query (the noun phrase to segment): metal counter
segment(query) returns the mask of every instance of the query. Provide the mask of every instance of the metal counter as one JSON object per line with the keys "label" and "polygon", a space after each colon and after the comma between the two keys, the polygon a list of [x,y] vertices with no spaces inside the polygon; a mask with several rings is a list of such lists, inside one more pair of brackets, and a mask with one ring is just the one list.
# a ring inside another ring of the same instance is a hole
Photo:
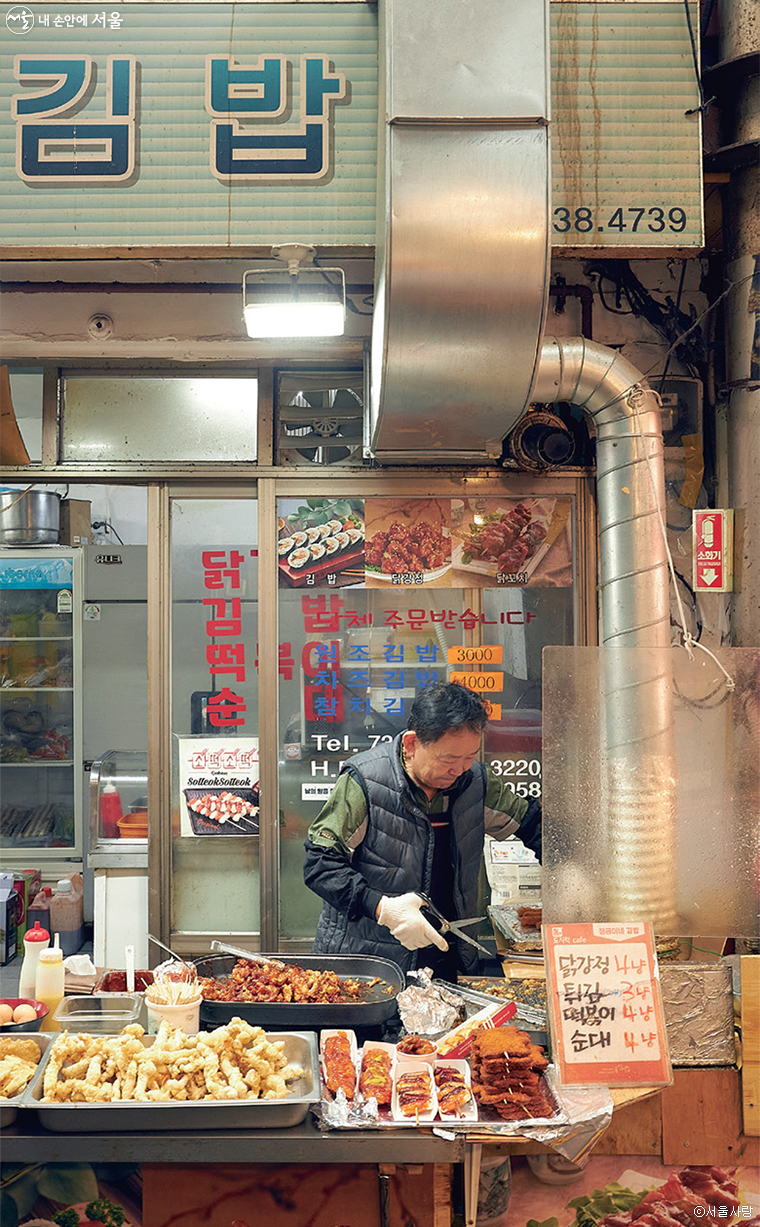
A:
{"label": "metal counter", "polygon": [[54,1133],[20,1116],[16,1123],[2,1130],[0,1141],[4,1162],[40,1163],[71,1162],[174,1163],[302,1163],[385,1163],[462,1163],[465,1155],[465,1141],[462,1135],[450,1141],[427,1132],[405,1129],[321,1132],[309,1117],[301,1124],[291,1128],[277,1129],[123,1133]]}

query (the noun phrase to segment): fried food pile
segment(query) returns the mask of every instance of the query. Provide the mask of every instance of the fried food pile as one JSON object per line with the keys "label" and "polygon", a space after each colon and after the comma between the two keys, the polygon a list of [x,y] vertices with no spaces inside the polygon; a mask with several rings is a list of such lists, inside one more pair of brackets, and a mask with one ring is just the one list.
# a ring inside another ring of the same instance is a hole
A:
{"label": "fried food pile", "polygon": [[288,1095],[288,1084],[304,1072],[288,1065],[283,1053],[284,1041],[270,1042],[262,1029],[237,1018],[221,1028],[191,1036],[163,1021],[153,1043],[146,1047],[142,1041],[144,1029],[136,1023],[126,1027],[118,1036],[98,1036],[64,1033],[55,1040],[43,1078],[43,1103],[101,1103],[123,1101],[267,1100],[282,1099]]}
{"label": "fried food pile", "polygon": [[358,1001],[379,980],[361,981],[340,978],[333,970],[321,971],[268,961],[258,962],[238,958],[228,978],[198,977],[204,1000],[234,1002],[273,1002],[322,1004]]}
{"label": "fried food pile", "polygon": [[417,1117],[430,1111],[433,1105],[433,1092],[432,1071],[424,1070],[402,1073],[396,1080],[396,1090],[398,1106],[403,1116],[408,1117],[413,1116]]}
{"label": "fried food pile", "polygon": [[356,1070],[352,1056],[350,1039],[345,1032],[339,1032],[325,1039],[323,1050],[323,1061],[326,1084],[329,1090],[334,1093],[342,1088],[350,1101],[354,1098],[356,1083]]}
{"label": "fried food pile", "polygon": [[530,1117],[546,1118],[554,1115],[554,1108],[547,1097],[540,1076],[549,1064],[541,1046],[532,1044],[528,1033],[510,1026],[502,1028],[482,1028],[475,1035],[470,1060],[475,1098],[479,1104],[494,1109],[499,1116],[506,1120],[523,1120]]}
{"label": "fried food pile", "polygon": [[435,1084],[437,1089],[438,1104],[441,1115],[456,1115],[471,1102],[472,1098],[471,1092],[466,1084],[464,1073],[458,1068],[453,1066],[436,1066],[434,1073]]}
{"label": "fried food pile", "polygon": [[531,930],[540,930],[542,923],[542,906],[517,906],[517,916],[523,928]]}
{"label": "fried food pile", "polygon": [[10,1099],[20,1095],[33,1076],[41,1057],[41,1049],[35,1041],[18,1036],[0,1036],[0,1098]]}
{"label": "fried food pile", "polygon": [[365,1100],[373,1096],[379,1106],[390,1104],[392,1096],[391,1057],[386,1050],[375,1047],[369,1047],[364,1050],[361,1068],[359,1085]]}

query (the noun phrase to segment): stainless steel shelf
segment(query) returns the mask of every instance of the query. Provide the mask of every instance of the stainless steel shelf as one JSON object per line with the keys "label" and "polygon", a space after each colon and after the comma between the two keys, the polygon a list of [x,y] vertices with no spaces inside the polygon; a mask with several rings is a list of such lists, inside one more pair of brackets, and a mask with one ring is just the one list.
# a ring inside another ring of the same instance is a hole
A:
{"label": "stainless steel shelf", "polygon": [[447,1141],[428,1132],[407,1129],[384,1129],[361,1131],[329,1131],[324,1133],[309,1119],[291,1129],[272,1129],[167,1132],[103,1133],[53,1133],[20,1116],[15,1123],[2,1131],[3,1162],[122,1162],[199,1163],[199,1156],[204,1164],[223,1163],[456,1163],[464,1160],[465,1143],[463,1134]]}

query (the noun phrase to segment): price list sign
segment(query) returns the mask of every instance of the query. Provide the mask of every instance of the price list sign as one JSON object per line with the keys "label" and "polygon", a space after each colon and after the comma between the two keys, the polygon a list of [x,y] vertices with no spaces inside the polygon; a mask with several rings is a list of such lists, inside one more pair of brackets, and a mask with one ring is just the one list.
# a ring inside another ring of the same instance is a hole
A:
{"label": "price list sign", "polygon": [[673,1082],[651,925],[645,922],[543,925],[547,973],[549,1013],[555,1062],[561,1083],[569,1085],[646,1086],[668,1085]]}

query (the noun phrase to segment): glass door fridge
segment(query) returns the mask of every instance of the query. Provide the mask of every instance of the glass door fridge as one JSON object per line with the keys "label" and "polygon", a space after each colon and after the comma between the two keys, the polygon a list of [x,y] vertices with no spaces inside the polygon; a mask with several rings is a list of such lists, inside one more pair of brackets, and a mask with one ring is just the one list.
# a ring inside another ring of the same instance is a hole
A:
{"label": "glass door fridge", "polygon": [[82,859],[81,705],[81,551],[52,546],[21,549],[0,549],[0,846],[4,863],[10,867]]}

